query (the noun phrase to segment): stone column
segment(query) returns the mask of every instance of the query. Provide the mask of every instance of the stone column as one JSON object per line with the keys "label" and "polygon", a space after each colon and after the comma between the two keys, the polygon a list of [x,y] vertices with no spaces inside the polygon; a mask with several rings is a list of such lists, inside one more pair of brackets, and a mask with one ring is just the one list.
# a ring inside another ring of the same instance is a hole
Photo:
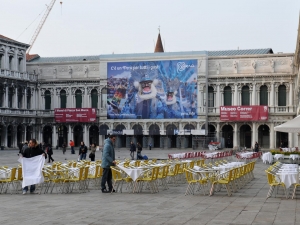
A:
{"label": "stone column", "polygon": [[293,104],[294,106],[293,101],[293,83],[290,83],[289,92],[289,109],[290,107],[289,112],[293,112]]}
{"label": "stone column", "polygon": [[235,106],[238,105],[238,87],[236,83],[235,85],[234,88],[235,86],[234,95],[234,104]]}
{"label": "stone column", "polygon": [[233,138],[233,147],[238,146],[237,140],[238,136],[237,138],[238,130],[237,123],[235,123],[234,125],[234,129],[233,133],[234,131]]}
{"label": "stone column", "polygon": [[288,133],[288,146],[289,148],[294,147],[293,144],[293,133]]}
{"label": "stone column", "polygon": [[221,141],[220,140],[220,125],[221,124],[217,123],[216,134],[217,142]]}
{"label": "stone column", "polygon": [[18,109],[19,108],[18,105],[18,87],[16,87],[15,90],[15,107],[14,108]]}
{"label": "stone column", "polygon": [[27,109],[27,89],[25,86],[24,90],[23,103],[23,109]]}
{"label": "stone column", "polygon": [[257,133],[256,122],[253,122],[252,125],[253,125],[252,130],[252,139],[251,144],[252,142],[251,146],[254,147],[256,140],[257,142],[257,136],[256,138]]}
{"label": "stone column", "polygon": [[73,140],[72,133],[72,129],[70,124],[68,124],[68,138],[67,143],[70,148],[69,144],[70,140]]}
{"label": "stone column", "polygon": [[216,113],[219,113],[220,111],[220,103],[222,100],[221,101],[220,90],[220,85],[217,85],[216,100],[216,104],[215,105],[216,109]]}
{"label": "stone column", "polygon": [[52,138],[52,145],[54,149],[57,145],[57,134],[56,125],[53,125],[52,132],[53,133]]}
{"label": "stone column", "polygon": [[27,131],[27,126],[25,124],[24,131],[24,136],[22,140],[22,141],[26,141]]}
{"label": "stone column", "polygon": [[67,93],[67,102],[66,107],[69,108],[73,108],[72,99],[72,93],[70,88],[68,95]]}
{"label": "stone column", "polygon": [[274,123],[272,123],[274,122],[270,123],[270,147],[271,151],[273,149],[275,149],[275,136],[274,127]]}
{"label": "stone column", "polygon": [[87,143],[88,139],[88,131],[87,126],[88,125],[84,124],[84,133],[83,137],[84,141],[83,139],[84,143]]}
{"label": "stone column", "polygon": [[252,90],[252,104],[250,105],[256,105],[256,85],[254,82]]}
{"label": "stone column", "polygon": [[88,95],[87,91],[88,93],[87,88],[86,86],[84,89],[84,96],[83,101],[82,108],[86,108],[89,107],[88,104]]}
{"label": "stone column", "polygon": [[50,110],[54,110],[55,106],[55,101],[56,103],[55,99],[56,101],[55,97],[56,99],[56,92],[54,88],[52,90],[54,91],[50,92],[51,94],[51,103]]}
{"label": "stone column", "polygon": [[5,90],[5,107],[8,108],[8,85],[6,85]]}

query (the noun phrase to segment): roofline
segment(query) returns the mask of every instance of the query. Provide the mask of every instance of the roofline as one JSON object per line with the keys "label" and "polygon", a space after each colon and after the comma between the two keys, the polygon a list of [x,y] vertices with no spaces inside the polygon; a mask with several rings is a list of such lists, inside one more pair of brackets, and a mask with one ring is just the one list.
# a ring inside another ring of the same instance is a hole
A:
{"label": "roofline", "polygon": [[0,40],[4,42],[9,43],[17,44],[25,46],[26,48],[30,47],[30,45],[25,43],[19,42],[9,38],[1,38],[0,36]]}
{"label": "roofline", "polygon": [[245,55],[237,55],[221,56],[209,56],[208,59],[228,59],[245,58],[264,58],[268,57],[268,58],[285,57],[289,57],[294,56],[294,53],[280,53],[276,54],[261,54]]}

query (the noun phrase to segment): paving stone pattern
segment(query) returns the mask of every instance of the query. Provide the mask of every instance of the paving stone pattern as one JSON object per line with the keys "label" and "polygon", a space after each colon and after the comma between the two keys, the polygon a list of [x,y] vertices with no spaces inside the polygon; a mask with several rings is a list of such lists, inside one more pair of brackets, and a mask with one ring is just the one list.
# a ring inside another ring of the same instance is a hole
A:
{"label": "paving stone pattern", "polygon": [[[197,192],[193,195],[184,196],[187,184],[182,184],[178,186],[170,185],[168,190],[164,190],[160,187],[159,193],[152,194],[147,190],[137,194],[128,193],[125,189],[122,193],[104,194],[99,190],[92,187],[89,193],[55,194],[29,194],[25,195],[17,194],[0,194],[0,224],[28,224],[33,225],[37,224],[50,225],[54,224],[61,225],[73,224],[80,225],[91,224],[95,225],[116,224],[147,224],[151,225],[162,224],[177,225],[181,224],[192,225],[236,224],[252,224],[263,225],[270,224],[279,225],[300,224],[300,200],[285,199],[281,189],[276,197],[272,197],[266,200],[267,193],[269,188],[264,170],[269,166],[258,160],[254,171],[255,179],[229,198],[224,188],[213,196],[203,196],[201,192]],[[0,165],[14,166],[18,164],[17,150],[5,150],[0,152]],[[183,150],[143,150],[143,154],[147,155],[151,158],[167,158],[168,153],[179,153]],[[69,149],[64,156],[61,151],[55,149],[53,157],[57,162],[72,159],[77,160],[77,155],[71,155]],[[116,150],[116,156],[120,159],[129,158],[129,150]],[[101,153],[97,151],[96,159],[100,157]]]}

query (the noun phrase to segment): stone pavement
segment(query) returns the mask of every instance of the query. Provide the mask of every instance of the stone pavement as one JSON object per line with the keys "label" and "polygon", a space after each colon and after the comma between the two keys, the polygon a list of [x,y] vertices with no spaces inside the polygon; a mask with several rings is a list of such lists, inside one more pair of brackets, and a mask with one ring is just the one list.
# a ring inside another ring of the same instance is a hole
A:
{"label": "stone pavement", "polygon": [[[266,200],[267,193],[269,188],[264,170],[269,166],[258,160],[254,171],[255,179],[230,197],[228,197],[224,189],[213,196],[204,196],[198,192],[193,195],[184,196],[187,184],[180,184],[179,186],[169,185],[169,190],[160,190],[159,193],[152,194],[147,190],[141,193],[135,194],[128,193],[125,189],[124,193],[103,194],[98,189],[92,188],[89,193],[56,194],[26,195],[16,194],[12,195],[8,194],[0,194],[0,224],[28,224],[32,225],[37,224],[102,224],[152,224],[187,224],[185,225],[193,224],[197,225],[202,224],[255,224],[259,225],[270,224],[282,224],[286,225],[291,224],[300,224],[300,214],[298,215],[300,208],[300,200],[285,199],[281,190],[276,198],[272,197]],[[13,166],[17,165],[17,150],[0,151],[0,166],[3,165]],[[143,150],[143,154],[147,155],[151,158],[167,158],[168,153],[182,152],[182,150]],[[76,159],[78,155],[71,155],[69,150],[65,156],[61,152],[54,150],[54,160],[63,161],[65,158],[70,159]],[[129,157],[129,150],[116,150],[117,158]],[[97,152],[96,159],[101,153]]]}

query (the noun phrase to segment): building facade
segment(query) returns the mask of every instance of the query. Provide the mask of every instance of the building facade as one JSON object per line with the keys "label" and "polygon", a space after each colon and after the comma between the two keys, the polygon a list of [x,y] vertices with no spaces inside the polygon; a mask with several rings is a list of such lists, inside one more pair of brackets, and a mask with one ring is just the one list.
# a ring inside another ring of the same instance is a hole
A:
{"label": "building facade", "polygon": [[[129,147],[130,141],[140,142],[145,148],[151,143],[153,148],[200,148],[207,147],[207,143],[211,140],[221,142],[222,148],[243,147],[251,148],[257,140],[262,148],[271,149],[277,148],[282,142],[287,146],[298,146],[298,134],[274,132],[274,127],[294,118],[297,114],[298,99],[298,68],[295,63],[294,54],[273,54],[272,49],[255,49],[249,50],[182,52],[167,53],[159,52],[144,54],[119,54],[92,56],[57,57],[42,57],[36,56],[29,58],[26,65],[24,58],[27,45],[2,38],[0,43],[1,79],[0,107],[1,125],[1,145],[7,147],[16,147],[18,143],[33,137],[42,142],[50,143],[54,146],[61,146],[73,139],[77,147],[82,140],[88,145],[94,143],[101,145],[109,132],[122,131],[122,135],[118,136],[116,144],[118,148]],[[196,79],[194,83],[196,92],[192,97],[196,103],[197,117],[165,118],[109,118],[108,113],[114,105],[110,103],[108,64],[130,62],[181,61],[195,60]],[[220,106],[233,106],[264,105],[268,106],[269,117],[267,121],[220,121]],[[96,122],[88,123],[55,123],[54,108],[95,108],[97,112]]]}

